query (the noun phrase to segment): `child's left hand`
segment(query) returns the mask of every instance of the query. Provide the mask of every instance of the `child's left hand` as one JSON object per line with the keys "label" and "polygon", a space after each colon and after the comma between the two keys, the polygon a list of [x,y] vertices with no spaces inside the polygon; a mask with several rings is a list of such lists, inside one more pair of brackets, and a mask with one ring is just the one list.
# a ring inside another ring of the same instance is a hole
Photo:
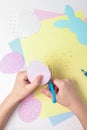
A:
{"label": "child's left hand", "polygon": [[32,83],[30,83],[27,77],[27,75],[26,71],[20,71],[22,72],[18,72],[18,75],[17,73],[15,84],[13,89],[11,93],[11,94],[15,100],[16,99],[18,101],[20,101],[30,94],[31,92],[39,86],[42,78],[42,76],[40,75],[37,77],[35,79]]}

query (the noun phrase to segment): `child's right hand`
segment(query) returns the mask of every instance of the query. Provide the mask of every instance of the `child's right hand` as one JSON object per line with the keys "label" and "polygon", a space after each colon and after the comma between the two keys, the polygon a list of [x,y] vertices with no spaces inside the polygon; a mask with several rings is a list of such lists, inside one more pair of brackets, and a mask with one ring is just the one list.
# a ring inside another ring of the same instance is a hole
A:
{"label": "child's right hand", "polygon": [[[60,80],[56,79],[53,79],[53,83],[55,87],[56,97],[58,103],[68,108],[72,111],[74,112],[74,113],[78,118],[82,125],[84,129],[85,130],[87,130],[87,108],[86,104],[82,101],[81,100],[76,91],[74,85],[72,81],[67,79]],[[44,88],[44,89],[41,90],[42,92],[43,93],[49,97],[52,98],[52,96],[49,90]]]}
{"label": "child's right hand", "polygon": [[[81,102],[81,100],[77,93],[74,85],[72,81],[67,79],[57,80],[59,79],[53,79],[53,83],[55,87],[56,96],[57,100],[58,103],[66,107],[67,107],[72,110],[72,108],[76,105],[74,104],[79,104],[77,103]],[[41,92],[45,94],[47,96],[51,98],[52,98],[52,96],[49,90],[45,88],[41,89]]]}

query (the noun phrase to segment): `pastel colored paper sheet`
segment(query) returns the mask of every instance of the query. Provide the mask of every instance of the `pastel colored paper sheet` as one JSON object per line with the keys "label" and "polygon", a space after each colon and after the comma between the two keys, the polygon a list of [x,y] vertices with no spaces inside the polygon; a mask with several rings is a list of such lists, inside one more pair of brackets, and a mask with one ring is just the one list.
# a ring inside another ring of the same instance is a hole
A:
{"label": "pastel colored paper sheet", "polygon": [[[77,88],[80,92],[83,98],[87,100],[87,95],[85,90],[87,90],[86,83],[87,85],[87,80],[84,76],[84,79],[83,76],[80,70],[82,67],[86,68],[87,62],[86,60],[87,50],[86,46],[82,45],[78,40],[75,34],[72,32],[67,28],[62,29],[60,28],[56,28],[54,25],[55,21],[60,20],[66,20],[68,19],[67,16],[62,16],[54,18],[45,21],[41,21],[41,26],[40,31],[36,34],[26,39],[23,39],[21,40],[24,53],[25,61],[26,59],[26,64],[28,65],[30,61],[35,60],[40,60],[47,64],[50,68],[54,77],[62,78],[67,77],[65,78],[70,78],[77,81]],[[57,114],[61,114],[65,112],[68,112],[69,110],[62,106],[58,104],[53,104],[50,99],[49,99],[38,91],[35,92],[35,97],[41,101],[42,105],[42,109],[40,115],[40,117],[47,117],[52,116]],[[81,13],[78,13],[74,14],[78,17],[79,17],[84,20],[84,15]],[[82,86],[84,86],[84,90],[83,88]],[[78,49],[78,54],[77,52]]]}

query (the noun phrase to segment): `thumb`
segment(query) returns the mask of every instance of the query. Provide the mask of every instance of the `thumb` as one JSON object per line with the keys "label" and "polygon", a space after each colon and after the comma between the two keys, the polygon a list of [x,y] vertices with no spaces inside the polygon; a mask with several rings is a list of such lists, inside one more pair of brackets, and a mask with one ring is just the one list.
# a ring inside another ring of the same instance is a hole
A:
{"label": "thumb", "polygon": [[55,87],[59,88],[57,89],[61,88],[62,82],[62,80],[58,79],[54,78],[56,79],[52,79],[54,80],[52,81]]}
{"label": "thumb", "polygon": [[41,83],[43,77],[44,76],[40,75],[38,76],[37,76],[31,84],[32,85],[35,87],[39,86]]}
{"label": "thumb", "polygon": [[39,86],[42,80],[43,76],[41,75],[40,75],[36,77],[33,82],[28,85],[27,87],[28,87],[30,92],[31,92]]}

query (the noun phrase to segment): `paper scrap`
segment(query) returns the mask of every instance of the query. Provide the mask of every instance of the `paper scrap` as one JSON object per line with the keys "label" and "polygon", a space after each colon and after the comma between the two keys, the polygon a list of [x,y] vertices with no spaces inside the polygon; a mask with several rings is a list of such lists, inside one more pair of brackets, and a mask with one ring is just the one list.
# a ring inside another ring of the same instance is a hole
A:
{"label": "paper scrap", "polygon": [[26,38],[24,37],[28,37],[28,36],[33,34],[39,31],[40,26],[40,22],[38,18],[34,13],[27,10],[23,10],[19,15],[18,20],[18,27],[19,35],[20,39],[22,37]]}
{"label": "paper scrap", "polygon": [[50,121],[53,126],[55,126],[67,119],[71,118],[71,117],[75,115],[71,112],[66,112],[68,113],[65,113],[57,115],[50,117],[49,118]]}
{"label": "paper scrap", "polygon": [[34,12],[34,14],[38,17],[40,21],[49,19],[55,17],[57,17],[63,15],[65,14],[62,14],[54,12],[51,12],[43,10],[35,9]]}
{"label": "paper scrap", "polygon": [[18,109],[18,113],[21,120],[25,122],[31,122],[37,119],[40,113],[41,109],[41,104],[39,100],[35,99],[32,95],[33,94],[30,95],[21,102]]}
{"label": "paper scrap", "polygon": [[14,40],[9,43],[10,48],[15,52],[17,52],[21,54],[23,57],[23,52],[20,40],[19,38],[18,38]]}
{"label": "paper scrap", "polygon": [[18,72],[23,66],[24,64],[24,60],[23,56],[16,52],[12,52],[8,54],[0,61],[0,72],[6,73],[9,74]]}

